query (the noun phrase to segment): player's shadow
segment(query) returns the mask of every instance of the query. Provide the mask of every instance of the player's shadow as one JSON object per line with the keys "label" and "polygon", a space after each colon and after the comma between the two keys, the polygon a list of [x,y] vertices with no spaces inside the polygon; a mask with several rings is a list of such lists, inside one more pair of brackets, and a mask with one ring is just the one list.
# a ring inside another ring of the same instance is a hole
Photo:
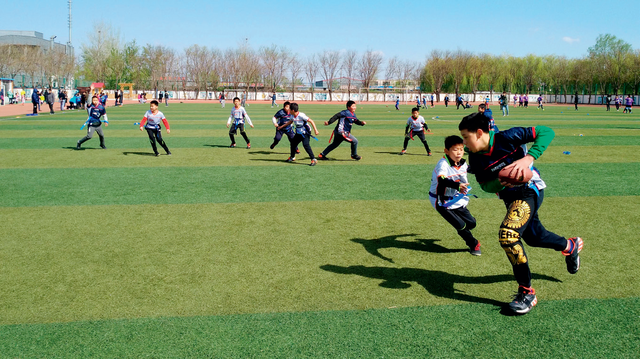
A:
{"label": "player's shadow", "polygon": [[[402,155],[401,152],[395,151],[378,151],[380,152],[375,152],[373,153],[383,154],[398,155]],[[416,156],[428,156],[428,154],[426,153],[410,153],[408,152],[403,155]],[[436,152],[432,152],[432,154],[434,153]]]}
{"label": "player's shadow", "polygon": [[205,147],[220,148],[229,148],[229,145],[219,145],[207,144],[202,145]]}
{"label": "player's shadow", "polygon": [[[362,265],[348,266],[340,266],[328,264],[320,266],[320,269],[337,274],[355,275],[380,280],[379,286],[391,289],[408,289],[413,281],[435,296],[456,300],[494,305],[502,308],[506,304],[496,300],[470,295],[460,290],[455,289],[455,284],[491,284],[501,282],[510,282],[514,280],[512,274],[508,274],[481,276],[468,276],[453,274],[441,271],[412,268],[368,267]],[[533,274],[533,279],[557,282],[561,282],[554,277],[543,275]]]}
{"label": "player's shadow", "polygon": [[148,156],[154,156],[156,155],[152,152],[138,152],[126,151],[122,153],[126,156],[129,155]]}
{"label": "player's shadow", "polygon": [[394,263],[393,259],[385,256],[380,253],[380,249],[389,248],[395,248],[413,250],[434,253],[445,253],[468,252],[468,249],[450,249],[435,243],[441,241],[438,239],[419,239],[404,241],[406,240],[398,240],[398,238],[405,237],[413,237],[418,234],[408,234],[392,235],[374,239],[353,238],[351,241],[362,245],[367,252],[377,257],[389,262]]}
{"label": "player's shadow", "polygon": [[[91,147],[82,147],[81,146],[80,151],[85,150],[98,150],[98,149],[102,150],[102,149],[98,147],[95,148]],[[67,147],[62,147],[63,149],[78,150],[75,146],[65,146]]]}
{"label": "player's shadow", "polygon": [[280,155],[287,155],[290,153],[286,152],[287,153],[281,152],[277,152],[262,150],[258,151],[249,151],[248,154],[253,155],[259,154],[260,155],[271,155],[275,154]]}

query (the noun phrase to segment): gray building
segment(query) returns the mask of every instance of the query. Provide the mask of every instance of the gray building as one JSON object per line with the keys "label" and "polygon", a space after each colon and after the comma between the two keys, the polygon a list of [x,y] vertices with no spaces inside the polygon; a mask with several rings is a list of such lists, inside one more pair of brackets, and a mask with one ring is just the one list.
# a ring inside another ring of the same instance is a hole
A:
{"label": "gray building", "polygon": [[24,31],[0,30],[0,45],[12,45],[33,46],[37,46],[46,51],[53,49],[67,53],[72,54],[74,50],[72,46],[55,42],[55,36],[45,39],[42,33],[35,31]]}

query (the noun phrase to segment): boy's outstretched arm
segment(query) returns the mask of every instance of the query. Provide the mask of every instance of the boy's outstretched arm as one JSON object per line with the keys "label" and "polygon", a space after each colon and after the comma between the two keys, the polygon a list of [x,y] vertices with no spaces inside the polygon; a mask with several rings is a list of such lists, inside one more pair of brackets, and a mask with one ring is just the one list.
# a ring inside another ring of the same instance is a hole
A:
{"label": "boy's outstretched arm", "polygon": [[337,120],[341,117],[341,112],[340,112],[338,113],[337,113],[333,116],[327,121],[324,122],[325,127],[326,126],[331,124]]}

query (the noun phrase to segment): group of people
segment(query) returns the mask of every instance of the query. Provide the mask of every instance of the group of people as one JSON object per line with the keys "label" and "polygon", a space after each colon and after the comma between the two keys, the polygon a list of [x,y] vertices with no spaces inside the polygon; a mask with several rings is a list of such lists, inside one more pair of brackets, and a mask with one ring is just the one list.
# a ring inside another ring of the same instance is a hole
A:
{"label": "group of people", "polygon": [[[556,134],[546,126],[518,127],[500,131],[487,104],[480,104],[477,112],[464,117],[458,125],[459,134],[446,137],[444,141],[444,156],[438,162],[433,170],[429,194],[430,204],[457,232],[468,247],[471,255],[478,256],[482,254],[480,241],[471,232],[476,226],[476,220],[467,208],[471,189],[466,173],[473,173],[482,190],[496,194],[504,201],[506,213],[498,232],[498,240],[512,266],[514,276],[518,286],[517,293],[508,305],[509,309],[518,314],[528,313],[537,303],[536,292],[531,283],[532,277],[528,258],[522,242],[531,246],[553,249],[563,255],[568,273],[576,274],[580,267],[580,252],[583,247],[583,240],[579,237],[566,238],[545,229],[540,220],[537,213],[543,201],[546,185],[532,162],[541,156]],[[336,123],[328,146],[316,158],[309,141],[319,134],[315,122],[300,110],[299,104],[287,102],[275,114],[272,119],[276,132],[270,148],[274,149],[285,135],[289,141],[290,155],[285,162],[295,162],[300,142],[311,159],[310,166],[315,166],[319,160],[329,160],[328,155],[345,141],[351,145],[351,158],[359,161],[362,157],[357,154],[358,139],[352,135],[352,125],[363,126],[367,124],[356,116],[357,104],[353,101],[347,101],[345,110],[340,111],[324,122],[325,126]],[[146,130],[155,156],[159,156],[156,143],[162,147],[168,156],[172,154],[161,136],[162,123],[170,133],[169,123],[163,113],[158,110],[158,101],[153,100],[140,123],[140,131]],[[77,142],[77,149],[95,133],[99,135],[101,148],[106,149],[102,125],[108,126],[106,111],[98,96],[93,96],[91,105],[88,109],[87,135]],[[232,147],[236,147],[235,137],[239,131],[250,150],[251,144],[245,130],[245,124],[255,127],[240,100],[236,96],[227,124]],[[430,130],[416,106],[406,123],[404,145],[401,154],[405,154],[409,140],[416,136],[421,139],[429,156],[431,152],[424,135]],[[514,178],[522,177],[526,171],[532,171],[531,180],[525,183],[513,184],[498,175],[506,169]],[[528,150],[526,143],[532,143]],[[468,162],[464,157],[468,152]]]}
{"label": "group of people", "polygon": [[[613,100],[617,111],[619,111],[620,106],[624,100],[625,107],[622,113],[632,113],[632,108],[634,104],[634,99],[629,94],[623,101],[623,97],[616,95]],[[607,94],[603,99],[603,101],[606,105],[606,110],[610,112],[610,106],[612,99],[610,94]]]}

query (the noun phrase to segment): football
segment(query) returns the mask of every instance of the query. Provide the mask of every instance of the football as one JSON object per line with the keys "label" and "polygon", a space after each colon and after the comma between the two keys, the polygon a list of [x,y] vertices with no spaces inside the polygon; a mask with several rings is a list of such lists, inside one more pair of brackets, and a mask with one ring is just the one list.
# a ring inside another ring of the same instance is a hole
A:
{"label": "football", "polygon": [[529,182],[533,176],[533,173],[530,168],[527,168],[521,176],[516,178],[514,172],[514,175],[509,174],[513,168],[508,166],[502,169],[501,169],[498,175],[499,180],[513,184],[523,184]]}

